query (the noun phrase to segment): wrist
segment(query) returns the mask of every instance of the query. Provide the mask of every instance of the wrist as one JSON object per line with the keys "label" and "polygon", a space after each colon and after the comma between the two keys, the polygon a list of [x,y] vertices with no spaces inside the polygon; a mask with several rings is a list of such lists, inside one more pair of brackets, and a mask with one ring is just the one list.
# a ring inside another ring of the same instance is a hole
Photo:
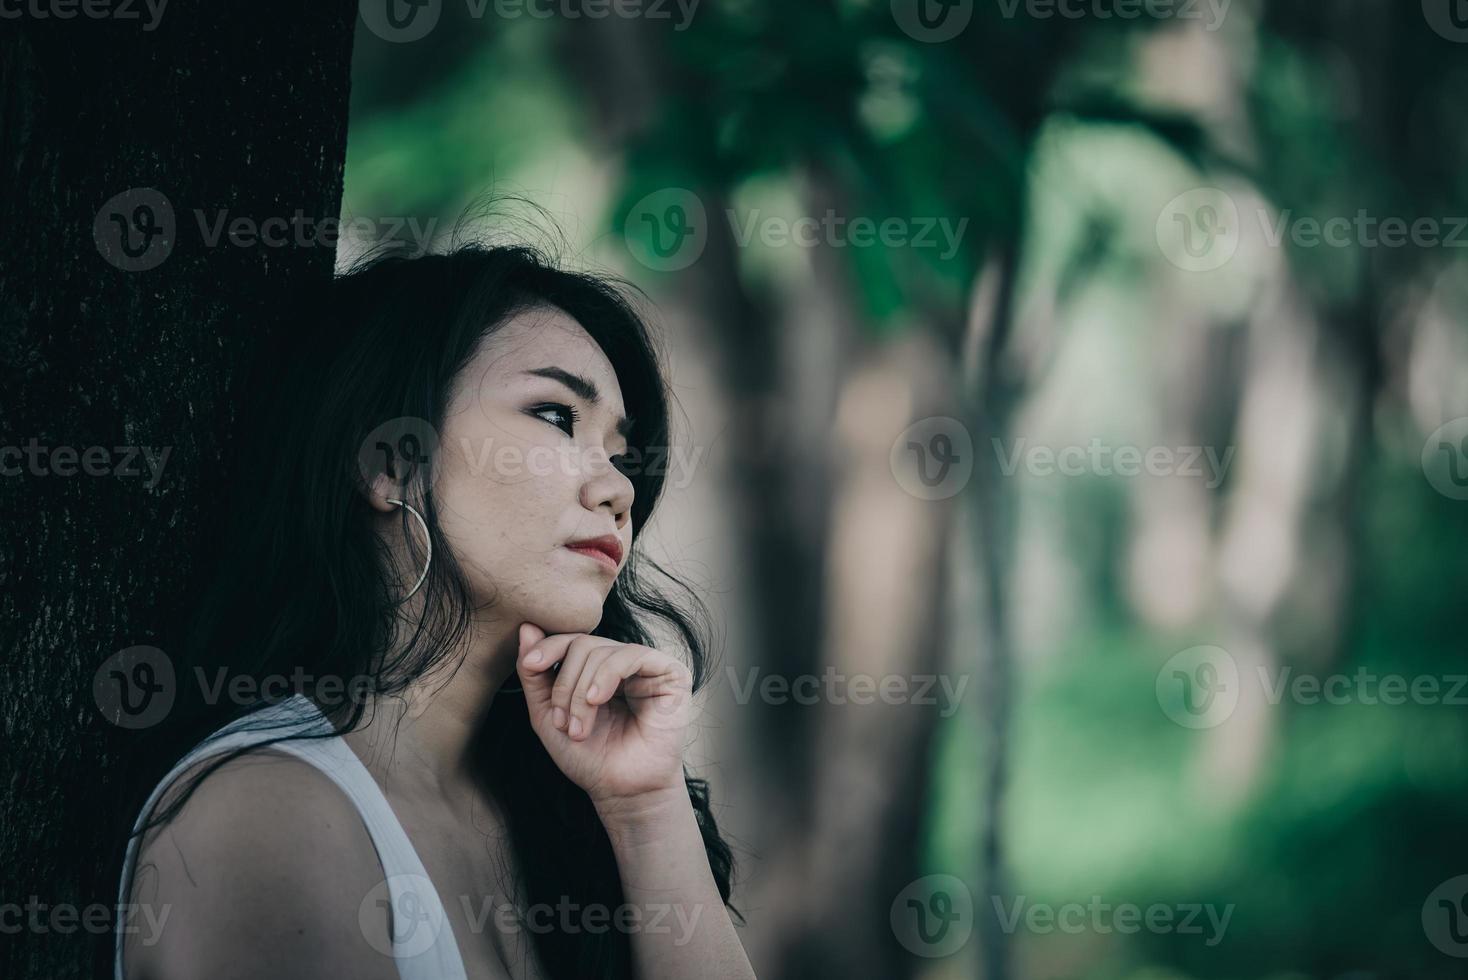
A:
{"label": "wrist", "polygon": [[637,844],[660,839],[664,831],[674,826],[693,811],[686,785],[680,780],[677,785],[630,795],[594,799],[594,805],[597,813],[614,844]]}

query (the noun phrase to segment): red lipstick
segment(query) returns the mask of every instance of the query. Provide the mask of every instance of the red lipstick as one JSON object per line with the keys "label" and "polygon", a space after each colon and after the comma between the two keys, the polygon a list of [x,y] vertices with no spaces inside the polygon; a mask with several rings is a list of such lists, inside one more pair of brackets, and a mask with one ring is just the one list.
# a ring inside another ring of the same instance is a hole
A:
{"label": "red lipstick", "polygon": [[565,547],[603,563],[612,571],[619,570],[623,553],[622,542],[615,535],[604,535],[597,537],[568,542]]}

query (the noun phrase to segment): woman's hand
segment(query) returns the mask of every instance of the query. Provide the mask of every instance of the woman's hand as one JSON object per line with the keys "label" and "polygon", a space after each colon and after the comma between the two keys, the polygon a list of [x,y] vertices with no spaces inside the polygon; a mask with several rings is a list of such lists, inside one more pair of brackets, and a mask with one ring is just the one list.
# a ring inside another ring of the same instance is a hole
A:
{"label": "woman's hand", "polygon": [[517,672],[524,689],[532,727],[562,772],[590,795],[606,831],[616,859],[626,901],[635,908],[668,908],[697,925],[689,934],[675,940],[666,930],[633,929],[631,944],[635,973],[650,980],[704,976],[730,980],[754,980],[755,976],[737,936],[712,871],[700,827],[684,781],[681,755],[690,713],[692,678],[688,668],[671,656],[645,646],[619,643],[589,634],[548,635],[528,622],[520,627]]}
{"label": "woman's hand", "polygon": [[601,813],[637,808],[647,801],[687,798],[682,766],[682,750],[690,716],[692,677],[687,667],[675,658],[650,647],[622,643],[584,633],[548,635],[530,623],[520,626],[517,671],[524,689],[532,727],[561,771],[588,794]]}

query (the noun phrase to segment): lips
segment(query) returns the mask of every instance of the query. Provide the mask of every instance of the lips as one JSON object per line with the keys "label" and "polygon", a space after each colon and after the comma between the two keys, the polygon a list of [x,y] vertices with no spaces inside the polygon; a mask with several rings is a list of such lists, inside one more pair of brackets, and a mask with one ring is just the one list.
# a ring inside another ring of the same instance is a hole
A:
{"label": "lips", "polygon": [[578,540],[567,543],[565,547],[601,562],[614,571],[620,568],[623,551],[622,542],[615,535],[605,535],[598,537]]}

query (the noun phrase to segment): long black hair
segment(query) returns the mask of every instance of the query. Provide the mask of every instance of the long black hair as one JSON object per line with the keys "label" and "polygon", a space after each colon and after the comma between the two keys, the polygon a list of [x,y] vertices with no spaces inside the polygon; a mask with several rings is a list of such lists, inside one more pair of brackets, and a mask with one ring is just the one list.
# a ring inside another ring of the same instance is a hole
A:
{"label": "long black hair", "polygon": [[[394,569],[364,493],[361,448],[383,426],[414,419],[439,432],[455,381],[483,339],[519,310],[556,307],[574,318],[603,350],[614,368],[633,427],[628,435],[629,457],[655,463],[626,468],[636,491],[631,513],[634,535],[645,526],[663,489],[669,436],[669,398],[660,350],[623,286],[613,280],[563,268],[535,247],[470,245],[431,255],[378,254],[301,299],[299,323],[260,351],[243,420],[247,434],[234,458],[233,528],[212,586],[197,615],[184,661],[192,675],[292,679],[284,692],[339,703],[338,732],[360,727],[368,698],[342,696],[344,689],[391,697],[427,673],[456,669],[473,609],[470,591],[438,524],[430,459],[396,474],[427,523],[433,554],[417,621],[403,625],[401,571]],[[565,901],[616,909],[624,896],[611,845],[588,796],[561,773],[533,732],[523,696],[502,690],[486,713],[473,748],[475,775],[505,815],[523,899],[535,906]],[[696,595],[640,551],[635,545],[604,604],[597,634],[619,642],[653,644],[656,625],[681,646],[698,688],[709,673],[707,615]],[[207,703],[200,686],[181,682],[169,723],[138,751],[131,766],[138,812],[164,767],[155,748],[160,740],[186,750],[207,733],[269,702]],[[599,933],[536,930],[533,942],[542,968],[550,978],[631,977],[631,937],[610,928]],[[729,902],[734,860],[711,815],[707,784],[684,773],[712,871],[724,902]],[[138,835],[173,818],[205,777],[247,749],[226,752],[196,773],[185,790],[148,817]],[[401,507],[405,539],[416,547],[421,533]],[[336,684],[328,695],[316,689],[325,678]]]}

